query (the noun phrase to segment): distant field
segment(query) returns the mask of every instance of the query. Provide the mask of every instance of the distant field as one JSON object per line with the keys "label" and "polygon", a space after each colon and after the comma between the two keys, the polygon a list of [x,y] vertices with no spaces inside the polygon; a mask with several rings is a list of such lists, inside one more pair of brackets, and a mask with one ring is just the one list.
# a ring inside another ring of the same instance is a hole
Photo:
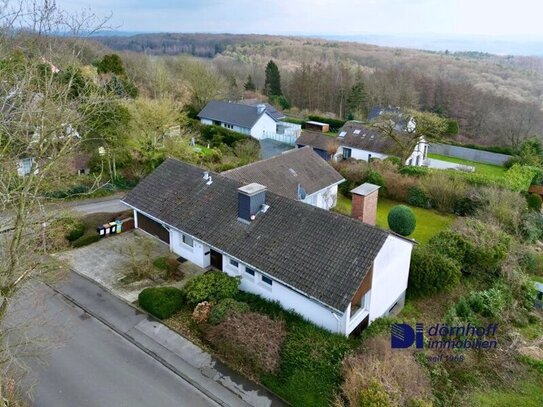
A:
{"label": "distant field", "polygon": [[504,176],[506,169],[505,167],[501,166],[480,163],[473,161],[437,154],[432,153],[428,153],[428,157],[448,162],[455,163],[462,165],[470,166],[475,167],[475,172],[492,177],[500,177]]}
{"label": "distant field", "polygon": [[[433,210],[414,207],[407,205],[412,209],[417,219],[417,225],[414,233],[410,236],[422,244],[426,244],[432,237],[452,224],[455,218],[453,215],[443,214]],[[401,203],[389,199],[379,198],[377,217],[377,226],[388,230],[388,223],[387,219],[390,209]],[[343,195],[338,194],[338,201],[334,210],[340,213],[350,216],[351,212],[351,200]]]}

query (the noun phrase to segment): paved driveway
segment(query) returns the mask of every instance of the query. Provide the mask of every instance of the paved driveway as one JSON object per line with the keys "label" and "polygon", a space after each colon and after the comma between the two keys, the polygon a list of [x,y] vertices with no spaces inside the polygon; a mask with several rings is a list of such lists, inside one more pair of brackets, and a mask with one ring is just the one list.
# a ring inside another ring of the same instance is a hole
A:
{"label": "paved driveway", "polygon": [[[56,254],[55,257],[67,263],[69,268],[99,283],[127,301],[134,302],[142,289],[151,286],[158,286],[157,282],[147,279],[129,284],[122,283],[121,279],[131,272],[133,268],[145,261],[170,254],[169,247],[157,239],[151,237],[140,231],[133,230],[103,239],[90,245],[80,248],[70,250]],[[169,285],[181,285],[180,281]]]}

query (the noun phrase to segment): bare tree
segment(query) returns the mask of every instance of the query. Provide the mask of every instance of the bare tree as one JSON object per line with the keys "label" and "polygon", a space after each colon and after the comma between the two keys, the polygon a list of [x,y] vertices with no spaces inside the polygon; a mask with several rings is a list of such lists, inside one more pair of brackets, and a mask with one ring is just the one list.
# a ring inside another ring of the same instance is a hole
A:
{"label": "bare tree", "polygon": [[372,125],[380,134],[391,139],[396,144],[399,157],[404,164],[420,141],[422,136],[427,141],[435,141],[440,139],[445,133],[447,129],[447,121],[435,114],[410,110],[403,113],[383,113]]}
{"label": "bare tree", "polygon": [[[85,46],[85,36],[104,26],[104,22],[88,12],[71,15],[60,10],[52,0],[23,1],[15,3],[4,1],[0,7],[0,232],[0,308],[0,376],[11,366],[17,355],[8,339],[13,337],[14,324],[7,324],[7,314],[16,307],[18,294],[34,283],[52,275],[42,256],[43,230],[49,220],[50,214],[45,208],[51,191],[56,189],[72,176],[66,164],[81,143],[87,117],[113,96],[98,86],[82,85],[79,69],[79,56]],[[2,388],[0,383],[0,401],[2,397]],[[25,334],[20,337],[29,339]]]}

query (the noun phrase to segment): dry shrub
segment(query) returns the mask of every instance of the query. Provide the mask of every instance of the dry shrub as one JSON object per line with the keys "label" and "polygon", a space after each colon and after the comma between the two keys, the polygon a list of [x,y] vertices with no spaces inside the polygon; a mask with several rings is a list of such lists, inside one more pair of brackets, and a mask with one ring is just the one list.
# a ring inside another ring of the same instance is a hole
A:
{"label": "dry shrub", "polygon": [[254,373],[264,372],[273,373],[277,371],[280,359],[280,350],[287,333],[285,322],[281,320],[273,320],[266,316],[255,312],[235,313],[218,325],[209,327],[206,333],[206,339],[223,355],[238,366],[248,368]]}
{"label": "dry shrub", "polygon": [[481,188],[481,197],[484,204],[482,208],[476,213],[476,217],[485,223],[498,224],[504,230],[511,234],[520,235],[523,219],[527,209],[527,203],[525,198],[517,192],[504,189],[500,189],[493,187]]}
{"label": "dry shrub", "polygon": [[198,304],[197,304],[193,311],[192,316],[193,320],[199,323],[207,322],[209,318],[211,311],[213,307],[211,303],[207,301],[204,301]]}
{"label": "dry shrub", "polygon": [[388,395],[393,405],[405,406],[416,399],[428,401],[432,400],[431,384],[427,373],[423,367],[418,364],[412,351],[408,350],[391,349],[389,339],[382,336],[377,336],[364,342],[363,349],[358,353],[352,354],[346,357],[343,362],[343,373],[344,381],[341,387],[343,398],[348,401],[348,406],[352,407],[359,406],[361,393],[370,387],[373,381],[379,383]]}
{"label": "dry shrub", "polygon": [[421,186],[424,191],[430,198],[434,207],[441,212],[454,212],[455,204],[461,199],[466,197],[469,189],[465,181],[456,177],[451,177],[445,172],[433,172],[421,179]]}

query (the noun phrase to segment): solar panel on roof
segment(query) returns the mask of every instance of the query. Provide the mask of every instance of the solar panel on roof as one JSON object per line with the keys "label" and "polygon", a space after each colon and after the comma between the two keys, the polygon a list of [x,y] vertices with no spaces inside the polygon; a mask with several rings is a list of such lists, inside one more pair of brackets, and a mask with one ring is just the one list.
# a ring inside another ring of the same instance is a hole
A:
{"label": "solar panel on roof", "polygon": [[343,132],[340,132],[339,137],[344,138],[347,133],[345,131],[341,131]]}

